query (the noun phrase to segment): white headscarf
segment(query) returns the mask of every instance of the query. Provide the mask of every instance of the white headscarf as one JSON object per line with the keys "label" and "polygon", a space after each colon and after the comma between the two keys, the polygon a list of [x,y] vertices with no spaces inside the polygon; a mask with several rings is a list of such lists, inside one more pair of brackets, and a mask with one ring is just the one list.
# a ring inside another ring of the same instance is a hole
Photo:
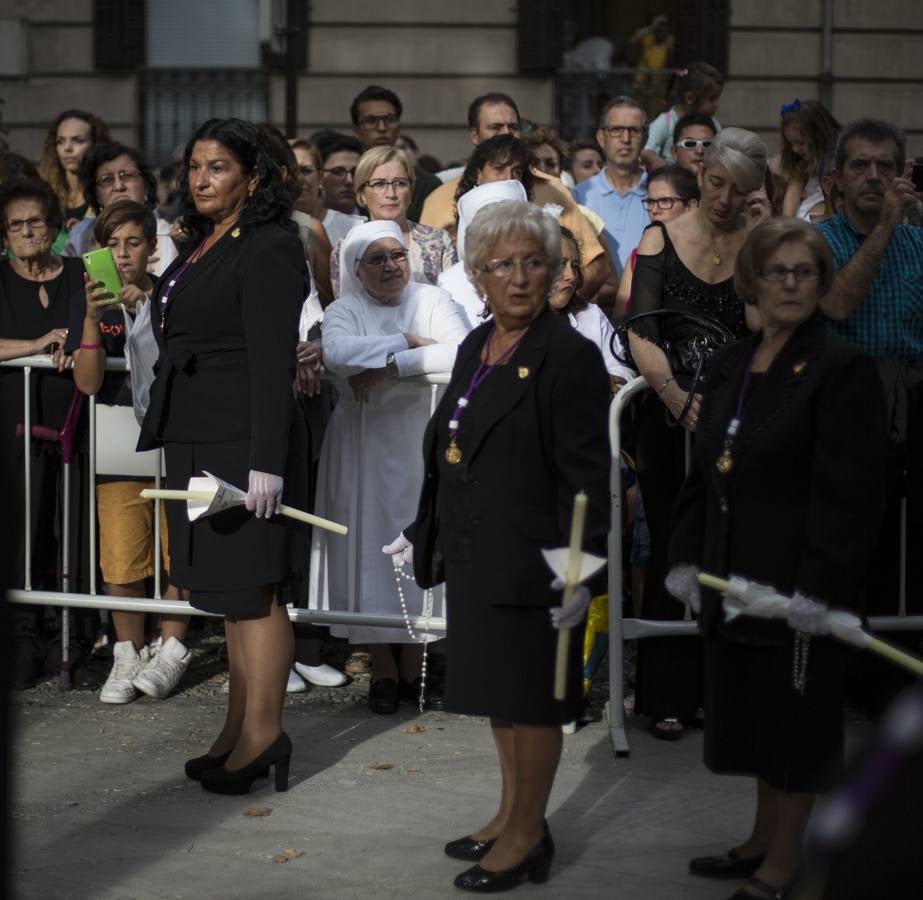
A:
{"label": "white headscarf", "polygon": [[392,238],[398,241],[404,249],[408,249],[406,241],[400,228],[395,222],[387,220],[376,220],[357,225],[349,231],[340,248],[340,296],[365,292],[358,277],[358,263],[369,246],[376,241],[386,238]]}
{"label": "white headscarf", "polygon": [[464,244],[465,232],[479,210],[488,205],[493,203],[512,200],[524,202],[528,202],[528,198],[524,187],[519,180],[504,180],[484,184],[475,187],[463,195],[457,202],[458,220],[456,243],[460,263],[464,265]]}

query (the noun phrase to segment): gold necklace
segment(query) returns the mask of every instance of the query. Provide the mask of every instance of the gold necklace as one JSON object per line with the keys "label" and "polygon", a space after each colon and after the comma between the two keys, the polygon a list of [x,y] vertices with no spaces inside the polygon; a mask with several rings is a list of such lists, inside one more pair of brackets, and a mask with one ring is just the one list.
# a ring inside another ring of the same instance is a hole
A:
{"label": "gold necklace", "polygon": [[713,238],[711,242],[712,257],[712,261],[715,266],[720,266],[722,261],[716,244]]}

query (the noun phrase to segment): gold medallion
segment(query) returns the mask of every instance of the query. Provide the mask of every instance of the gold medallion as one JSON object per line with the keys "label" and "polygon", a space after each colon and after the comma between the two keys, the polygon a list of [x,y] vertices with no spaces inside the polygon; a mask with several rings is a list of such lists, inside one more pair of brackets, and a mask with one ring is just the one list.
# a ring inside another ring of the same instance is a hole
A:
{"label": "gold medallion", "polygon": [[238,238],[239,237],[241,232],[239,227],[235,227],[231,232],[231,236],[234,238]]}
{"label": "gold medallion", "polygon": [[734,463],[729,446],[726,445],[723,451],[717,460],[715,466],[718,472],[723,475],[730,473],[733,468]]}
{"label": "gold medallion", "polygon": [[518,367],[518,377],[521,379],[526,379],[529,374],[529,369],[526,367]]}
{"label": "gold medallion", "polygon": [[455,465],[461,462],[462,458],[461,450],[457,447],[454,436],[451,440],[450,444],[445,451],[444,455],[446,462],[452,465]]}
{"label": "gold medallion", "polygon": [[793,365],[792,370],[794,374],[799,375],[803,372],[806,367],[806,361],[799,361]]}

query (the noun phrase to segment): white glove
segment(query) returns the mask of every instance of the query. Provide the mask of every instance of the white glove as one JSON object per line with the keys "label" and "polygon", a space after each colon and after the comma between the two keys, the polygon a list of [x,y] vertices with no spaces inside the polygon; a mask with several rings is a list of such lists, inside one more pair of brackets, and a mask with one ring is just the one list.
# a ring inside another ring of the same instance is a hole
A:
{"label": "white glove", "polygon": [[395,568],[399,568],[405,564],[413,566],[413,545],[401,532],[396,539],[391,543],[382,547],[382,552],[391,556]]}
{"label": "white glove", "polygon": [[796,631],[811,635],[825,635],[830,633],[830,625],[826,617],[828,610],[826,604],[814,601],[797,592],[790,601],[786,615],[786,619],[790,627]]}
{"label": "white glove", "polygon": [[256,518],[270,518],[277,513],[280,506],[284,482],[282,477],[276,475],[255,470],[250,470],[249,475],[248,490],[245,500],[245,505],[247,509],[254,512]]}
{"label": "white glove", "polygon": [[[582,622],[591,599],[590,591],[584,585],[576,585],[573,590],[570,601],[566,608],[562,606],[554,606],[549,609],[552,626],[556,629],[574,628]],[[555,578],[550,585],[553,590],[563,590],[564,582],[559,578]]]}
{"label": "white glove", "polygon": [[665,585],[669,593],[675,598],[689,607],[697,615],[701,609],[701,590],[698,581],[699,567],[687,564],[680,564],[672,567],[665,580]]}

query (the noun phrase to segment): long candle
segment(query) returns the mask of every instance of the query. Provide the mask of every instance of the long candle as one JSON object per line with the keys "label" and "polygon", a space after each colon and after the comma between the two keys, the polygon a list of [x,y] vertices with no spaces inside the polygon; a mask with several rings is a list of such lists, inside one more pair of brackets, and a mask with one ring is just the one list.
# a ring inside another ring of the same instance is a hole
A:
{"label": "long candle", "polygon": [[[562,608],[566,609],[571,601],[575,586],[579,583],[581,567],[582,547],[588,498],[586,492],[580,491],[575,495],[570,534],[568,562],[565,571],[565,585],[562,600]],[[554,699],[559,700],[565,699],[571,628],[561,628],[558,633],[554,689]]]}

